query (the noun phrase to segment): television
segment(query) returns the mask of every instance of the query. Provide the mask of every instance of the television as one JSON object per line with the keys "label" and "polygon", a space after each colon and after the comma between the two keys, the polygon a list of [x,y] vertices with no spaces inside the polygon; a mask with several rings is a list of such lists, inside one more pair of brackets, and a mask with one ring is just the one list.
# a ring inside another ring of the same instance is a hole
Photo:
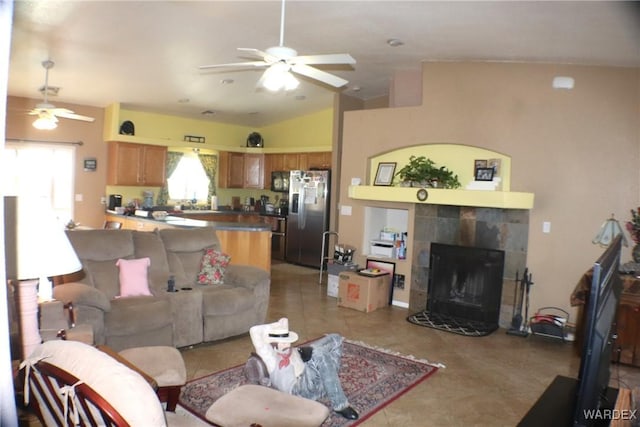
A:
{"label": "television", "polygon": [[594,264],[591,287],[587,303],[585,307],[584,328],[584,337],[579,374],[573,425],[581,427],[593,426],[602,421],[602,414],[605,409],[613,409],[615,403],[607,393],[610,376],[610,368],[613,345],[615,338],[615,325],[616,313],[622,289],[622,283],[619,272],[622,236],[618,235]]}

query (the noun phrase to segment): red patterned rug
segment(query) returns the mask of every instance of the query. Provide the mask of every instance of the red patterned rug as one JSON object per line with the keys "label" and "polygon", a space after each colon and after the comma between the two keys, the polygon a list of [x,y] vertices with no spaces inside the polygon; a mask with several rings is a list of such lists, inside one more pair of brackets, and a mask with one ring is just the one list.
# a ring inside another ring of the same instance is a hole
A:
{"label": "red patterned rug", "polygon": [[[356,421],[351,422],[332,412],[329,418],[323,423],[322,427],[356,426],[430,376],[444,365],[430,364],[426,361],[396,354],[384,350],[374,349],[364,344],[344,340],[340,374],[342,384],[350,403],[360,413],[360,418]],[[180,405],[204,420],[207,409],[216,399],[245,382],[243,371],[244,365],[240,365],[188,382],[182,389],[180,397]]]}

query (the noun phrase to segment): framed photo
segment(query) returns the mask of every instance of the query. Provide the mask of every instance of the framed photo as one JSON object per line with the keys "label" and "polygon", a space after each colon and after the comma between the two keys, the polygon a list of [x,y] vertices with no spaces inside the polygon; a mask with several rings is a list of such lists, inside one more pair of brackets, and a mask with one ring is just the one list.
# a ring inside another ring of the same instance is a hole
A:
{"label": "framed photo", "polygon": [[479,168],[487,168],[488,166],[488,161],[484,159],[477,159],[475,160],[474,161],[474,174],[476,173]]}
{"label": "framed photo", "polygon": [[494,172],[493,176],[496,177],[500,176],[500,173],[501,159],[495,159],[488,159],[486,168],[487,167],[494,168]]}
{"label": "framed photo", "polygon": [[83,161],[84,171],[93,172],[97,171],[97,159],[95,158],[85,158]]}
{"label": "framed photo", "polygon": [[395,170],[396,166],[396,162],[379,162],[378,167],[375,178],[374,185],[379,186],[390,186],[392,183]]}
{"label": "framed photo", "polygon": [[475,180],[478,181],[492,181],[493,179],[494,173],[494,169],[492,168],[487,167],[483,168],[477,168],[475,172]]}
{"label": "framed photo", "polygon": [[395,263],[386,261],[382,261],[371,259],[366,259],[366,269],[378,269],[382,271],[385,271],[389,273],[391,282],[389,300],[389,305],[392,305],[394,285],[395,273]]}

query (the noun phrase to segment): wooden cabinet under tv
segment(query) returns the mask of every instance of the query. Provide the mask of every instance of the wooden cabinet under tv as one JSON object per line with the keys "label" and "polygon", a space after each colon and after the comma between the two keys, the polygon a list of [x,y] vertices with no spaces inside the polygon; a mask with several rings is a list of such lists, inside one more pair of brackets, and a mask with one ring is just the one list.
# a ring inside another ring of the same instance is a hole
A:
{"label": "wooden cabinet under tv", "polygon": [[[630,275],[621,275],[623,288],[616,316],[616,330],[618,336],[613,347],[612,361],[633,366],[640,367],[640,279]],[[578,353],[582,352],[585,308],[586,297],[590,288],[591,280],[591,271],[587,271],[576,286],[571,298],[571,305],[580,307],[576,327],[576,337],[575,348]]]}

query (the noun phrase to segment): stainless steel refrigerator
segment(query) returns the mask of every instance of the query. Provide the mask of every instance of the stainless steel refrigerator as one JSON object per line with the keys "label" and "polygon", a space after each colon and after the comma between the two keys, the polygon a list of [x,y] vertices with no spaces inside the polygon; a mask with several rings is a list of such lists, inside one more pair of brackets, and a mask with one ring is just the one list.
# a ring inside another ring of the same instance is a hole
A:
{"label": "stainless steel refrigerator", "polygon": [[289,205],[287,221],[286,244],[286,261],[297,264],[319,268],[325,255],[321,254],[323,234],[329,228],[329,208],[330,170],[312,170],[308,171],[296,170],[290,172],[289,189]]}

